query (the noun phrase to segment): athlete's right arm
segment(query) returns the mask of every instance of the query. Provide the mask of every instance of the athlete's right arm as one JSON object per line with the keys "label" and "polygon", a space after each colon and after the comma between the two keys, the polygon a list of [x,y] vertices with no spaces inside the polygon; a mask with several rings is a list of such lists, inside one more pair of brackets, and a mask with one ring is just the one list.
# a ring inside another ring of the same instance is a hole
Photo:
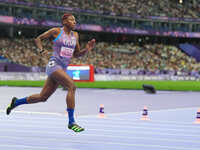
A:
{"label": "athlete's right arm", "polygon": [[59,35],[60,31],[60,28],[54,28],[50,29],[47,31],[38,36],[35,40],[36,45],[39,50],[40,53],[43,53],[45,50],[43,48],[41,40],[46,39],[51,37],[55,38]]}

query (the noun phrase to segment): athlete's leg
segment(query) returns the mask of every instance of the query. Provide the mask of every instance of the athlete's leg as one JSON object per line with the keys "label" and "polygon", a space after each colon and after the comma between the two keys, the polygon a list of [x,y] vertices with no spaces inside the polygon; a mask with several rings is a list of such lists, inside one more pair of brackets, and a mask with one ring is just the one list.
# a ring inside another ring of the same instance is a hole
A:
{"label": "athlete's leg", "polygon": [[50,77],[52,76],[48,77],[42,90],[39,94],[34,94],[28,97],[27,96],[27,100],[28,104],[41,102],[45,102],[55,91],[57,88],[59,84],[54,80]]}
{"label": "athlete's leg", "polygon": [[80,132],[84,130],[85,129],[79,126],[75,123],[74,115],[75,101],[75,95],[76,87],[73,80],[68,76],[64,70],[60,69],[59,69],[53,73],[52,74],[52,78],[56,80],[58,83],[68,90],[67,97],[66,95],[67,110],[69,118],[69,123],[68,128],[74,130],[76,132]]}
{"label": "athlete's leg", "polygon": [[28,97],[23,98],[19,99],[18,99],[15,97],[13,97],[13,98],[10,105],[7,108],[7,114],[9,115],[11,111],[11,110],[20,105],[24,104],[28,104],[40,102],[45,102],[54,92],[57,88],[58,87],[58,83],[55,81],[50,77],[48,77],[42,90],[39,94],[35,94]]}
{"label": "athlete's leg", "polygon": [[68,92],[66,99],[67,108],[69,108],[74,109],[75,107],[75,93],[76,87],[73,80],[61,69],[59,69],[53,73],[52,74],[53,79],[54,79],[61,85],[65,88],[67,88]]}

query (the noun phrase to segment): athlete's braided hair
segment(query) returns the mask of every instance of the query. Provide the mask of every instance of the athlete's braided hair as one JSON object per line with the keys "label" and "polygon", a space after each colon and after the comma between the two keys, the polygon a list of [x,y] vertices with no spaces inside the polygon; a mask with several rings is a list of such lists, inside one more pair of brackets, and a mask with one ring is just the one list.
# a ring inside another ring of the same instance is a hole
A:
{"label": "athlete's braided hair", "polygon": [[64,13],[62,17],[62,21],[70,16],[72,16],[72,14],[70,13]]}

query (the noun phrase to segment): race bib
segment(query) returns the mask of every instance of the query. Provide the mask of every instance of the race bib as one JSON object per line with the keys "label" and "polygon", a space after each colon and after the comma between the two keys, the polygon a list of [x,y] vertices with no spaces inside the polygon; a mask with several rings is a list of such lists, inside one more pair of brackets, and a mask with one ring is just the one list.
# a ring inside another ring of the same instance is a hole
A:
{"label": "race bib", "polygon": [[61,47],[60,56],[68,58],[71,58],[73,54],[73,49],[65,47]]}

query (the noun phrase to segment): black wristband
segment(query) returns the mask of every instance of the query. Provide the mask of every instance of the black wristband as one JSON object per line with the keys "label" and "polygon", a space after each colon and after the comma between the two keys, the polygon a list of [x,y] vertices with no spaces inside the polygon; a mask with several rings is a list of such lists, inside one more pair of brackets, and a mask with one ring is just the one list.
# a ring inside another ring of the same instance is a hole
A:
{"label": "black wristband", "polygon": [[39,51],[40,54],[44,52],[44,49],[40,50]]}

